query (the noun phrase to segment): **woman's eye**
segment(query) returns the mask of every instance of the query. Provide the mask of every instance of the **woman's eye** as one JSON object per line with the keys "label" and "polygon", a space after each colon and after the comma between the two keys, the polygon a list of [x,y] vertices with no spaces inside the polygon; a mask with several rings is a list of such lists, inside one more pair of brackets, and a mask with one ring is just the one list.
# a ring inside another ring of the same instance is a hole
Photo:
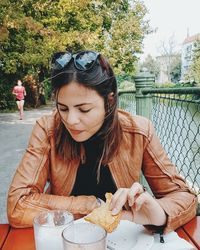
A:
{"label": "woman's eye", "polygon": [[60,113],[61,112],[65,112],[69,110],[66,108],[59,108]]}
{"label": "woman's eye", "polygon": [[89,109],[85,110],[81,109],[79,110],[83,113],[86,113],[90,111],[92,109]]}

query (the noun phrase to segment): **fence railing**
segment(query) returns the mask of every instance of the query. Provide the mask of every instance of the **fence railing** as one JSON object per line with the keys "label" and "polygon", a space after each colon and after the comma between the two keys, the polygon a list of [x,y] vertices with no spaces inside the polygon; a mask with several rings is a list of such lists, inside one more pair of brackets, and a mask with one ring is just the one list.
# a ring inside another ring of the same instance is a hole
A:
{"label": "fence railing", "polygon": [[[171,160],[177,167],[180,173],[186,180],[192,189],[200,196],[200,88],[172,88],[168,89],[160,88],[144,88],[144,82],[143,87],[138,91],[136,83],[136,91],[119,91],[119,107],[130,112],[134,115],[135,114],[143,115],[151,119],[162,144]],[[145,111],[141,110],[143,106],[148,107]],[[145,105],[141,104],[146,101]],[[148,97],[148,104],[147,101],[147,95]]]}

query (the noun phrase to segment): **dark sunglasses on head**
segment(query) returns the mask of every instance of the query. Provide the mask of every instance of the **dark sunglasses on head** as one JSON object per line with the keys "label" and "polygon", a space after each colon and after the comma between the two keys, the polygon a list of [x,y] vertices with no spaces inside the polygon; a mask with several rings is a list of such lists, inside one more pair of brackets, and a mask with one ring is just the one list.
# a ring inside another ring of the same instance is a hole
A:
{"label": "dark sunglasses on head", "polygon": [[100,54],[96,52],[92,51],[82,51],[74,54],[67,52],[59,52],[55,54],[54,55],[52,61],[52,69],[55,70],[61,70],[67,66],[73,58],[74,61],[75,68],[81,71],[85,71],[89,70],[94,66],[97,61],[97,59]]}

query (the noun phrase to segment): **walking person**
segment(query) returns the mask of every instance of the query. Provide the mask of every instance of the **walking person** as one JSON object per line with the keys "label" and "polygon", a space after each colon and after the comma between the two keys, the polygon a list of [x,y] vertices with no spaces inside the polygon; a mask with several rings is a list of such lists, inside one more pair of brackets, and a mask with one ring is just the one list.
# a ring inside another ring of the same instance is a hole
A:
{"label": "walking person", "polygon": [[[130,114],[117,108],[118,98],[117,81],[111,66],[103,55],[94,51],[83,51],[73,54],[67,52],[55,54],[52,61],[52,85],[54,90],[56,102],[56,110],[50,115],[44,116],[37,121],[33,129],[27,149],[19,165],[12,182],[8,194],[8,218],[11,225],[15,227],[29,227],[33,225],[33,218],[41,211],[63,209],[70,211],[75,218],[79,218],[91,212],[99,203],[97,198],[104,199],[106,191],[113,193],[110,209],[115,216],[122,210],[122,219],[127,219],[144,226],[151,231],[166,233],[172,231],[191,220],[196,215],[197,196],[188,186],[185,181],[178,173],[175,166],[171,163],[156,134],[151,121],[143,117]],[[154,195],[145,190],[139,182],[141,172],[145,176]],[[44,191],[49,181],[48,192]]]}
{"label": "walking person", "polygon": [[24,99],[26,95],[26,91],[24,86],[22,86],[22,82],[23,81],[19,80],[18,79],[17,84],[13,89],[12,94],[14,94],[16,99],[17,106],[19,111],[20,119],[21,120],[23,119],[24,105]]}

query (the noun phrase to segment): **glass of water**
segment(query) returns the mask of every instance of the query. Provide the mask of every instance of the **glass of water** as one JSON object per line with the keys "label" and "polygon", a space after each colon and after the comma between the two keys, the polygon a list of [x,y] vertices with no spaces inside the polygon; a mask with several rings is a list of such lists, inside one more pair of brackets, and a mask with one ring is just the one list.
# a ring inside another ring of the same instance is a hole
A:
{"label": "glass of water", "polygon": [[47,211],[39,213],[34,219],[33,223],[34,231],[34,236],[35,240],[36,250],[63,250],[62,233],[63,229],[72,224],[74,219],[72,214],[66,211],[62,210],[53,210],[51,211]]}
{"label": "glass of water", "polygon": [[63,230],[62,236],[63,238],[64,250],[106,250],[106,240],[107,232],[101,227],[97,225],[91,223],[85,222],[80,222],[78,223],[73,223]]}

